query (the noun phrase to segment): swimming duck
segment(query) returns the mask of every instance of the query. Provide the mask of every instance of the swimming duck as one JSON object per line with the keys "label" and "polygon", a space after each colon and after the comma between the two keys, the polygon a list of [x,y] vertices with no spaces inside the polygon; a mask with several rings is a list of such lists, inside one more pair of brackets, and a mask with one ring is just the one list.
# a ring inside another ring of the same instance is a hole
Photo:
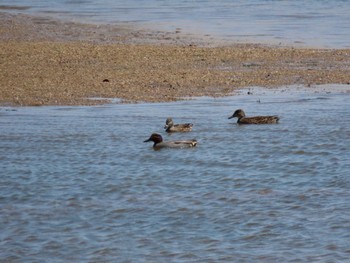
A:
{"label": "swimming duck", "polygon": [[165,124],[164,128],[166,131],[167,132],[188,132],[192,130],[193,124],[191,123],[178,124],[174,124],[172,118],[167,118],[166,121],[166,126]]}
{"label": "swimming duck", "polygon": [[154,149],[169,148],[183,148],[194,147],[197,145],[197,141],[193,139],[194,140],[189,140],[171,141],[163,142],[163,139],[161,135],[156,133],[154,133],[150,136],[151,137],[143,142],[147,142],[151,141],[155,143],[153,145]]}
{"label": "swimming duck", "polygon": [[245,117],[245,113],[242,109],[238,109],[233,113],[234,114],[227,119],[230,119],[236,117],[238,118],[237,124],[274,124],[278,123],[279,119],[279,117],[277,116],[259,116],[249,117]]}

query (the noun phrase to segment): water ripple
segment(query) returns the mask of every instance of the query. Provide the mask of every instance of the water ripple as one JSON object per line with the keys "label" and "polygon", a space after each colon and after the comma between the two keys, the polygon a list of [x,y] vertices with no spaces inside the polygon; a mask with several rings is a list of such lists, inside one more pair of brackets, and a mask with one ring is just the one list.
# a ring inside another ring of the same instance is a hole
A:
{"label": "water ripple", "polygon": [[[13,262],[63,261],[150,262],[199,262],[236,261],[249,262],[344,261],[350,257],[348,246],[349,234],[350,188],[348,148],[350,144],[349,122],[333,123],[332,117],[339,112],[346,118],[350,117],[347,94],[322,94],[322,104],[298,102],[300,94],[291,96],[289,104],[252,104],[248,96],[196,100],[165,104],[109,105],[102,109],[91,107],[63,108],[47,107],[21,108],[11,113],[11,119],[0,115],[1,134],[0,219],[2,230],[0,234],[0,261]],[[227,116],[238,103],[253,115],[268,112],[284,116],[279,125],[240,126],[227,120]],[[197,137],[199,143],[196,149],[154,151],[151,145],[142,142],[154,131],[160,132],[166,140]],[[193,119],[196,124],[192,133],[167,135],[161,130],[168,115],[179,121]],[[306,115],[300,121],[300,111],[313,113]],[[135,130],[135,123],[145,128]],[[271,95],[269,101],[280,99]]]}

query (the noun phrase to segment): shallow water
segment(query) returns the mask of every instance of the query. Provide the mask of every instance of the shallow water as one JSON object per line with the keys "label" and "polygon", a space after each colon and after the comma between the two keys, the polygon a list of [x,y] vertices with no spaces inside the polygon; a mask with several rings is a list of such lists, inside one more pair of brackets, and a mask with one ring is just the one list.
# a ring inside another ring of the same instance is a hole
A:
{"label": "shallow water", "polygon": [[185,33],[208,34],[216,38],[239,41],[252,41],[274,43],[303,44],[309,46],[315,46],[337,48],[350,47],[350,2],[346,0],[323,1],[317,0],[302,1],[298,0],[273,1],[269,0],[209,0],[193,1],[183,0],[171,1],[149,0],[145,1],[133,0],[126,1],[118,0],[42,0],[35,1],[20,0],[0,0],[0,4],[6,11],[10,11],[12,6],[15,12],[35,14],[42,14],[81,22],[94,23],[109,23],[132,22],[144,27],[148,27],[161,30],[181,30]]}
{"label": "shallow water", "polygon": [[[310,262],[344,262],[350,258],[350,182],[349,171],[350,121],[349,92],[296,92],[266,91],[255,89],[250,96],[245,92],[238,96],[213,99],[209,98],[171,103],[119,105],[110,105],[91,107],[50,107],[0,108],[0,214],[0,262],[81,262]],[[153,132],[160,132],[166,140],[195,137],[199,142],[198,147],[193,149],[166,149],[154,151],[151,144],[142,142]],[[237,108],[245,108],[247,115],[276,114],[281,117],[280,125],[240,126],[227,118]],[[168,116],[173,116],[175,122],[194,122],[194,130],[190,133],[167,135],[162,128]]]}

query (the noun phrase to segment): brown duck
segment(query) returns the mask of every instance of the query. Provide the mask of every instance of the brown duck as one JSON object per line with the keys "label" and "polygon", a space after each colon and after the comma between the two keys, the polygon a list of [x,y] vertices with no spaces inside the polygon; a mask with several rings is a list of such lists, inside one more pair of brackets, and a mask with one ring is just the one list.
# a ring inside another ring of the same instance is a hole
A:
{"label": "brown duck", "polygon": [[279,119],[279,117],[277,116],[261,116],[247,117],[246,118],[245,113],[242,109],[238,109],[233,113],[234,114],[227,119],[230,119],[236,117],[238,118],[237,123],[240,124],[274,124],[278,123]]}
{"label": "brown duck", "polygon": [[170,133],[171,132],[188,132],[192,130],[193,124],[191,123],[178,124],[174,124],[172,118],[167,118],[166,121],[166,125],[164,127],[165,131]]}

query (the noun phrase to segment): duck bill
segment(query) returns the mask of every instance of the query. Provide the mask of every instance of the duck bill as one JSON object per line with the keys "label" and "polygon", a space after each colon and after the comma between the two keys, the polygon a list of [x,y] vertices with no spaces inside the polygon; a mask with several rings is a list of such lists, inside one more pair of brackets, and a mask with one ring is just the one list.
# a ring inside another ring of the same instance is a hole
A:
{"label": "duck bill", "polygon": [[233,114],[232,116],[228,117],[228,119],[230,119],[234,118]]}
{"label": "duck bill", "polygon": [[151,138],[148,139],[143,142],[150,142],[151,140]]}

